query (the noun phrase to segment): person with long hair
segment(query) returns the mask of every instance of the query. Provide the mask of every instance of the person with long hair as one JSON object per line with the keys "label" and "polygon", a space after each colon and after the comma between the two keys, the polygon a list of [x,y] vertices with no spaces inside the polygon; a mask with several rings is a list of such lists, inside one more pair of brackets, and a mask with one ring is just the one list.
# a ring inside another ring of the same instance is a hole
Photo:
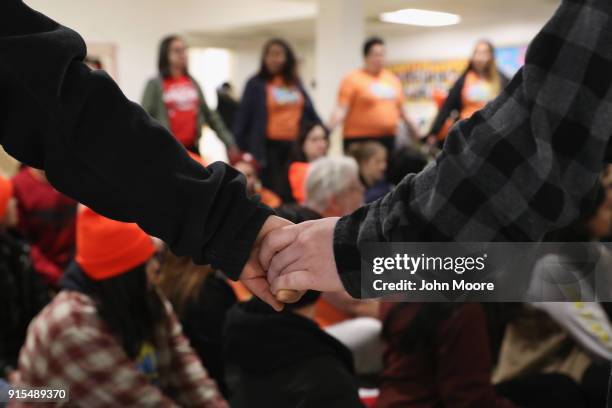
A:
{"label": "person with long hair", "polygon": [[205,123],[210,126],[229,149],[235,148],[235,143],[232,135],[217,112],[209,108],[199,85],[188,71],[187,46],[185,40],[176,35],[169,35],[162,40],[159,47],[158,64],[158,75],[147,82],[142,101],[142,106],[148,113],[169,129],[176,138],[189,150],[194,152],[198,152],[198,142],[202,133],[202,127]]}
{"label": "person with long hair", "polygon": [[114,406],[192,406],[216,408],[226,408],[227,404],[220,394],[214,381],[209,378],[200,361],[190,346],[170,305],[148,280],[159,267],[155,244],[137,225],[110,220],[87,208],[82,208],[78,214],[77,225],[77,252],[75,261],[67,270],[61,282],[62,290],[39,314],[30,325],[25,344],[20,353],[18,373],[15,386],[30,387],[46,387],[51,385],[69,390],[70,404],[91,407]]}
{"label": "person with long hair", "polygon": [[222,393],[227,397],[227,390],[225,380],[222,334],[227,312],[238,300],[234,290],[220,271],[215,270],[209,266],[199,266],[194,264],[192,260],[187,257],[178,257],[166,249],[164,252],[162,266],[155,280],[158,287],[171,303],[179,318],[185,335],[205,366],[208,373],[217,383]]}
{"label": "person with long hair", "polygon": [[480,40],[476,45],[467,68],[450,90],[446,99],[432,125],[430,132],[429,143],[435,143],[444,139],[445,135],[440,134],[446,122],[454,113],[457,119],[468,119],[477,111],[481,109],[489,102],[499,95],[503,88],[508,84],[508,80],[498,69],[495,58],[495,47],[489,40]]}
{"label": "person with long hair", "polygon": [[371,37],[364,42],[363,49],[364,66],[346,75],[340,86],[337,106],[332,114],[328,127],[332,131],[338,125],[343,124],[344,149],[347,150],[351,143],[369,141],[378,141],[385,146],[389,154],[394,150],[396,136],[399,129],[400,121],[404,122],[413,138],[419,139],[420,134],[404,107],[404,90],[398,77],[386,68],[386,49],[384,40],[379,37]]}
{"label": "person with long hair", "polygon": [[250,152],[262,166],[262,181],[264,186],[279,194],[284,203],[293,201],[287,178],[287,168],[292,147],[299,134],[303,122],[321,122],[312,102],[303,85],[298,74],[297,60],[293,51],[284,39],[274,38],[264,44],[259,71],[246,84],[233,129],[238,145],[242,150]]}
{"label": "person with long hair", "polygon": [[289,181],[293,197],[297,203],[302,204],[305,202],[305,182],[310,163],[322,157],[326,156],[330,145],[330,139],[328,130],[322,124],[314,122],[305,122],[302,127],[299,135],[294,145],[291,161],[288,172]]}

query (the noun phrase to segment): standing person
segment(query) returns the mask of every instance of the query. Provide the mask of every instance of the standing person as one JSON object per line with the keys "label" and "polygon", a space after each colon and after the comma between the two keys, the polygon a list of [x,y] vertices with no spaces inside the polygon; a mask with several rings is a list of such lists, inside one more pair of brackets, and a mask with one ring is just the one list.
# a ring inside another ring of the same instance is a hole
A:
{"label": "standing person", "polygon": [[292,194],[297,203],[304,204],[305,200],[305,182],[310,163],[327,155],[330,143],[329,133],[323,125],[315,122],[306,122],[302,127],[300,134],[294,145],[294,150],[288,174]]}
{"label": "standing person", "polygon": [[508,79],[498,70],[495,58],[495,49],[492,43],[486,40],[482,40],[477,43],[467,68],[451,89],[444,103],[434,121],[430,132],[429,143],[436,143],[445,139],[446,135],[439,134],[453,112],[457,112],[457,119],[468,119],[476,112],[480,110],[489,102],[498,96],[503,88],[509,83]]}
{"label": "standing person", "polygon": [[149,279],[160,267],[152,239],[134,224],[118,222],[105,218],[85,207],[79,211],[77,223],[77,261],[70,266],[61,282],[63,289],[40,313],[29,327],[26,342],[20,353],[17,386],[44,387],[52,386],[69,390],[70,404],[91,407],[120,406],[200,407],[226,408],[227,404],[221,396],[214,381],[209,378],[185,336],[169,302],[157,291]]}
{"label": "standing person", "polygon": [[321,122],[307,93],[302,84],[297,71],[297,62],[293,51],[285,40],[276,38],[270,40],[264,45],[259,72],[247,81],[235,122],[234,131],[239,148],[253,154],[262,167],[262,181],[264,186],[279,194],[284,203],[293,201],[287,177],[289,158],[293,144],[297,138],[303,121],[320,123]]}
{"label": "standing person", "polygon": [[142,101],[142,105],[145,110],[172,132],[177,139],[184,147],[193,152],[198,152],[198,143],[201,136],[203,124],[208,124],[217,134],[229,150],[235,147],[233,137],[216,111],[211,110],[207,104],[200,86],[188,72],[187,45],[181,37],[175,35],[171,35],[164,38],[160,43],[158,61],[158,76],[149,80],[146,86]]}
{"label": "standing person", "polygon": [[344,149],[348,150],[349,145],[353,143],[373,140],[381,142],[387,148],[389,155],[393,150],[400,120],[404,121],[413,137],[418,138],[419,132],[404,108],[404,92],[400,81],[395,75],[385,68],[386,62],[386,52],[384,40],[375,36],[365,42],[363,48],[364,66],[348,74],[342,81],[340,87],[337,107],[333,113],[329,125],[330,130],[343,123]]}
{"label": "standing person", "polygon": [[225,82],[217,88],[217,111],[219,115],[228,129],[233,129],[234,119],[239,106],[239,102],[235,96],[233,88],[229,82]]}
{"label": "standing person", "polygon": [[[175,254],[192,257],[197,264],[211,264],[235,280],[239,279],[254,293],[278,309],[282,307],[269,290],[269,284],[256,256],[263,237],[272,230],[288,223],[273,215],[272,210],[246,195],[243,175],[223,163],[215,163],[206,168],[189,158],[184,148],[170,133],[139,106],[129,101],[114,81],[103,71],[92,71],[83,61],[87,51],[83,39],[74,31],[31,9],[20,0],[0,1],[0,99],[0,143],[10,155],[29,166],[44,170],[49,182],[59,191],[110,218],[137,223],[145,231],[169,244]],[[33,55],[46,59],[44,66],[33,62]]]}
{"label": "standing person", "polygon": [[49,184],[44,172],[25,165],[12,180],[14,188],[14,193],[19,211],[19,218],[18,229],[30,245],[32,258],[35,270],[41,275],[50,287],[55,288],[65,269],[74,256],[75,246],[75,220],[77,203],[72,199],[59,192]]}

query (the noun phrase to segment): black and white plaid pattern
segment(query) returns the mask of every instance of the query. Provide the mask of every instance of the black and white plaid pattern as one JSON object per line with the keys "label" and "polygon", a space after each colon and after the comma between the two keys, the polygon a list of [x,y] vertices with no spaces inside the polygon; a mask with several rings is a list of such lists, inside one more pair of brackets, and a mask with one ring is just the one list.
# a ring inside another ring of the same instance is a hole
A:
{"label": "black and white plaid pattern", "polygon": [[412,241],[462,241],[466,242],[513,241],[538,241],[548,231],[568,224],[578,217],[581,209],[587,204],[601,171],[605,152],[612,129],[612,0],[565,0],[551,20],[533,41],[528,51],[525,65],[498,98],[471,118],[454,126],[438,159],[419,174],[409,176],[390,194],[375,203],[341,219],[336,227],[334,247],[336,262],[344,285],[352,296],[360,297],[360,261],[358,245],[365,242]]}

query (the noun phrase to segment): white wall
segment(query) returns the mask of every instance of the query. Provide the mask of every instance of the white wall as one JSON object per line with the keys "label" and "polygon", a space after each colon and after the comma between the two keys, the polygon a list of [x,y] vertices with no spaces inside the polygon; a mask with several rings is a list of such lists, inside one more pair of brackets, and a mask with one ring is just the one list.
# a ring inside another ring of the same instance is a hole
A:
{"label": "white wall", "polygon": [[486,27],[468,28],[460,27],[439,29],[428,29],[414,35],[386,37],[388,58],[389,62],[397,62],[452,59],[459,58],[467,58],[471,53],[476,42],[480,39],[489,39],[497,46],[508,46],[528,44],[542,27],[545,21],[525,23],[518,22]]}
{"label": "white wall", "polygon": [[127,96],[133,100],[140,100],[146,79],[156,74],[157,49],[160,38],[170,33],[184,33],[207,29],[229,27],[247,23],[263,23],[295,18],[308,18],[316,14],[316,4],[276,0],[225,0],[220,4],[218,0],[174,0],[170,1],[130,0],[25,0],[28,5],[80,33],[88,43],[112,43],[116,45],[118,74],[116,79]]}

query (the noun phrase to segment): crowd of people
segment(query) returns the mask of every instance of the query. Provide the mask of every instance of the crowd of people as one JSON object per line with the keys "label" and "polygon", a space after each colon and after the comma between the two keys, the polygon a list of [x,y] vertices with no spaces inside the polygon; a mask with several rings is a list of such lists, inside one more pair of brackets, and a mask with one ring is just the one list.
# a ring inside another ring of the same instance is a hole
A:
{"label": "crowd of people", "polygon": [[[603,407],[612,359],[612,306],[602,302],[478,303],[388,303],[377,300],[355,300],[347,291],[324,293],[310,290],[279,313],[223,270],[196,264],[190,257],[175,255],[165,243],[146,234],[137,224],[114,221],[60,193],[48,182],[45,172],[23,164],[15,175],[0,178],[0,322],[0,387],[23,386],[68,388],[74,406],[333,407],[425,408],[444,407]],[[263,46],[260,69],[246,82],[241,99],[234,96],[230,83],[220,86],[217,110],[210,108],[198,84],[188,71],[187,44],[180,36],[170,35],[160,42],[157,76],[147,82],[141,106],[175,136],[199,166],[208,164],[199,155],[203,128],[208,125],[224,143],[231,165],[245,176],[248,195],[257,196],[280,216],[295,223],[348,215],[392,192],[406,175],[419,172],[435,159],[452,122],[470,117],[496,98],[509,81],[497,70],[494,45],[487,41],[478,41],[464,74],[450,90],[429,132],[420,132],[409,117],[401,83],[386,67],[384,39],[372,36],[363,45],[363,66],[347,74],[339,85],[337,104],[327,120],[317,110],[299,76],[298,59],[287,41],[275,37]],[[595,201],[573,224],[545,236],[551,242],[603,242],[612,235],[612,179],[604,172]],[[329,154],[331,133],[342,126],[343,155]],[[400,126],[405,126],[412,139],[404,147],[396,143]],[[559,263],[573,254],[547,254]],[[612,257],[604,245],[598,246],[602,258]],[[548,259],[543,259],[532,271],[537,276]]]}

